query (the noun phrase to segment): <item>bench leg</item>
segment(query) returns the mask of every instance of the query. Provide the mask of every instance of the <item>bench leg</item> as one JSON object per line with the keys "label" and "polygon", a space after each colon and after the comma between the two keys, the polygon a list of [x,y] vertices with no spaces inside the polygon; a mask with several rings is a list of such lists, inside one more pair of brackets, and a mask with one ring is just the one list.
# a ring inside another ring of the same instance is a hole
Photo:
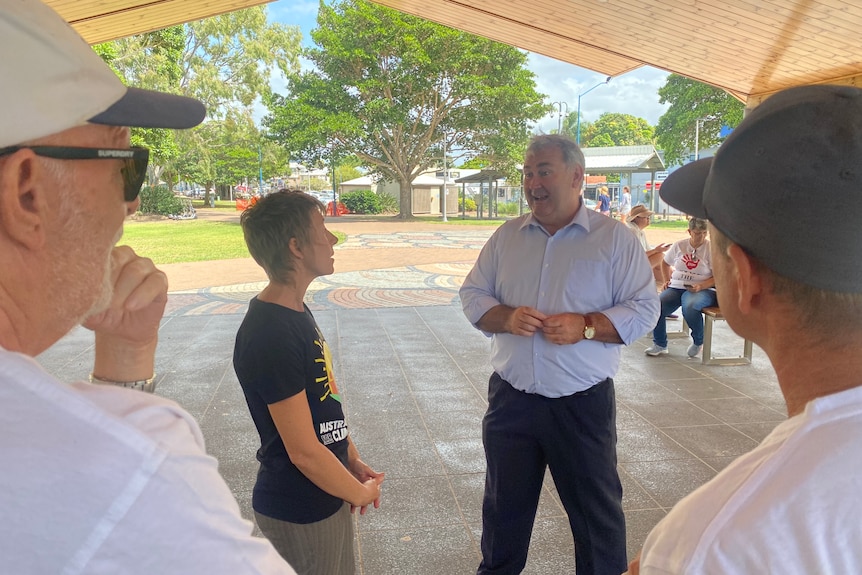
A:
{"label": "bench leg", "polygon": [[706,365],[746,365],[751,363],[752,357],[753,345],[750,340],[744,340],[743,356],[739,357],[712,357],[712,346],[713,326],[715,318],[710,315],[705,315],[704,334],[704,341],[702,357],[702,363]]}

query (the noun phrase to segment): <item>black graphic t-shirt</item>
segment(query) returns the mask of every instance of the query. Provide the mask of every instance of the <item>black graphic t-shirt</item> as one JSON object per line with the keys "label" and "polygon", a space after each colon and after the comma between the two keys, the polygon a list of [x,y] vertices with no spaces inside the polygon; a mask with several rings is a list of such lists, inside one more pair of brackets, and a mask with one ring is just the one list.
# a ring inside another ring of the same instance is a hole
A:
{"label": "black graphic t-shirt", "polygon": [[253,298],[237,334],[233,361],[235,370],[261,441],[257,456],[261,466],[253,492],[253,508],[260,513],[276,519],[297,523],[311,523],[325,519],[337,511],[343,502],[318,488],[292,464],[267,407],[304,391],[307,398],[316,432],[321,443],[328,447],[343,464],[347,465],[348,432],[332,368],[330,351],[308,307],[302,312]]}

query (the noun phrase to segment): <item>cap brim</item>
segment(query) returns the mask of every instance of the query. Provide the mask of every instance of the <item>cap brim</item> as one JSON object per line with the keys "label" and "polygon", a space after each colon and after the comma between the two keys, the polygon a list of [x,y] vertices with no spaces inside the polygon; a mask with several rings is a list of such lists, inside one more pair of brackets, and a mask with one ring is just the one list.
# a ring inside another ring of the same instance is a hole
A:
{"label": "cap brim", "polygon": [[151,128],[163,128],[186,129],[200,124],[204,119],[206,112],[204,105],[196,99],[177,95],[135,88],[128,88],[126,94],[106,110],[91,118],[88,122],[106,125]]}
{"label": "cap brim", "polygon": [[659,191],[660,198],[669,205],[685,213],[697,218],[708,219],[704,206],[704,193],[705,185],[711,169],[713,158],[707,157],[690,163],[674,171],[663,181]]}

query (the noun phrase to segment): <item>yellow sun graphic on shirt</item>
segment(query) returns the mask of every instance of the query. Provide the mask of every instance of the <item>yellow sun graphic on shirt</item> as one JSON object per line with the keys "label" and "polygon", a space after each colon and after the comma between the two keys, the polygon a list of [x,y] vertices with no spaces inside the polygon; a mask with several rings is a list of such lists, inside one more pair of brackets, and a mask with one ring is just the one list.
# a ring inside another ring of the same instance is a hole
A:
{"label": "yellow sun graphic on shirt", "polygon": [[340,403],[341,401],[332,367],[332,357],[330,349],[327,342],[323,339],[318,330],[319,339],[314,342],[321,350],[322,357],[315,358],[315,363],[320,364],[322,371],[322,376],[315,378],[315,382],[324,384],[325,393],[320,398],[321,402],[330,397]]}

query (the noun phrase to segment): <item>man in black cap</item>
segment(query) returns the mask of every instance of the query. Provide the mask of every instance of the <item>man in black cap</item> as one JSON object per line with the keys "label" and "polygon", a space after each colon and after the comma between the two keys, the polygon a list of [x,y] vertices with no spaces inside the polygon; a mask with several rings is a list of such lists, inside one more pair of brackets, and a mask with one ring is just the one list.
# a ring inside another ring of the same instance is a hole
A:
{"label": "man in black cap", "polygon": [[[0,108],[0,344],[0,516],[0,573],[208,573],[295,573],[265,540],[251,536],[252,524],[242,519],[238,505],[204,448],[201,431],[191,416],[174,403],[151,394],[155,382],[154,361],[159,325],[167,300],[167,277],[128,247],[116,247],[126,215],[136,211],[148,161],[148,150],[130,147],[129,127],[189,128],[202,122],[206,110],[197,100],[125,87],[107,65],[55,12],[37,0],[4,0],[0,6]],[[81,322],[95,332],[95,360],[89,381],[65,385],[44,371],[33,359]]]}
{"label": "man in black cap", "polygon": [[[723,144],[714,156],[681,167],[665,181],[660,192],[664,202],[710,223],[711,247],[719,304],[733,330],[761,346],[775,369],[789,415],[757,448],[733,462],[711,481],[678,503],[648,536],[639,559],[630,565],[631,574],[770,573],[793,574],[862,573],[862,499],[859,495],[862,466],[862,240],[862,226],[846,217],[845,206],[862,200],[862,89],[838,86],[806,86],[777,93],[751,112]],[[841,201],[822,202],[822,189]]]}

